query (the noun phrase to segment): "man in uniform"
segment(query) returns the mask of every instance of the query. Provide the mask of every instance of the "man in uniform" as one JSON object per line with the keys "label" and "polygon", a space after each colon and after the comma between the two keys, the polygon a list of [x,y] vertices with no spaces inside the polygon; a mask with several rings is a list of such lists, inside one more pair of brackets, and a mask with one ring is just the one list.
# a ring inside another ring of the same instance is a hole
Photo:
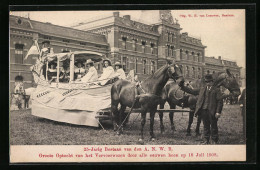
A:
{"label": "man in uniform", "polygon": [[220,117],[222,111],[223,105],[222,92],[221,94],[220,88],[213,85],[213,78],[211,74],[207,74],[206,76],[205,74],[205,85],[203,86],[199,89],[193,89],[186,86],[184,86],[184,81],[181,81],[179,84],[182,90],[188,93],[195,95],[199,95],[197,100],[195,112],[196,117],[199,113],[201,116],[203,121],[204,127],[204,135],[205,141],[203,141],[203,144],[209,144],[210,137],[210,135],[212,140],[212,144],[217,144],[219,138],[218,135],[218,127],[217,122]]}

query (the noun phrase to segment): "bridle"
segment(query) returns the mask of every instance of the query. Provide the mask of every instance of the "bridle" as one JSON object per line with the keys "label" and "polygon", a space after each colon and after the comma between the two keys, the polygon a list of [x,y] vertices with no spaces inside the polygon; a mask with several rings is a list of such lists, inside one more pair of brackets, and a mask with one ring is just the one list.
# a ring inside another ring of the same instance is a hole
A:
{"label": "bridle", "polygon": [[[170,78],[172,78],[176,83],[176,80],[180,78],[181,77],[183,77],[183,75],[178,75],[176,72],[175,70],[173,73],[172,72],[170,68],[172,67],[170,65],[168,68],[168,74]],[[176,67],[177,67],[174,63],[174,71],[175,69],[176,71]]]}

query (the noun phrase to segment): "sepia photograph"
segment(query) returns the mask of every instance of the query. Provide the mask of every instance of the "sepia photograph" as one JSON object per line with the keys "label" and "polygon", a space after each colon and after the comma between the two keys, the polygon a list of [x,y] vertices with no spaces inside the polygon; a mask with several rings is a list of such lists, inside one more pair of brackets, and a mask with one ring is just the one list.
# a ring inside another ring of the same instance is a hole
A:
{"label": "sepia photograph", "polygon": [[9,11],[9,77],[10,163],[25,162],[154,162],[211,161],[246,161],[246,34],[245,9],[209,9],[179,10],[172,9],[168,10],[123,10],[45,11]]}

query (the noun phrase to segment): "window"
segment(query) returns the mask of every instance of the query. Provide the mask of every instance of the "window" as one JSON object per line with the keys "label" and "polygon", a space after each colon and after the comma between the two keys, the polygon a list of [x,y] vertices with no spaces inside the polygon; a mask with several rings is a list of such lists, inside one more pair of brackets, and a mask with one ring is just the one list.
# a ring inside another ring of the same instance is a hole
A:
{"label": "window", "polygon": [[127,38],[126,37],[122,37],[122,43],[123,49],[126,49],[126,42]]}
{"label": "window", "polygon": [[183,49],[180,49],[180,58],[182,61],[183,57]]}
{"label": "window", "polygon": [[186,49],[186,54],[187,58],[185,59],[189,60],[189,53]]}
{"label": "window", "polygon": [[71,41],[64,39],[63,38],[63,42],[68,43]]}
{"label": "window", "polygon": [[154,74],[155,70],[155,62],[153,61],[151,61],[151,74]]}
{"label": "window", "polygon": [[198,77],[200,80],[201,76],[201,70],[202,69],[198,68]]}
{"label": "window", "polygon": [[86,45],[86,43],[82,42],[80,42],[80,45]]}
{"label": "window", "polygon": [[196,53],[193,52],[191,53],[193,58],[192,58],[194,62],[196,59],[196,58],[194,54]]}
{"label": "window", "polygon": [[179,67],[182,73],[183,73],[183,66],[181,65],[179,65]]}
{"label": "window", "polygon": [[145,53],[145,48],[146,42],[144,41],[142,41],[142,52]]}
{"label": "window", "polygon": [[23,64],[23,59],[24,55],[23,57],[23,51],[24,45],[22,44],[15,44],[15,63]]}
{"label": "window", "polygon": [[196,68],[192,67],[192,78],[195,78],[196,77],[195,73],[195,69]]}
{"label": "window", "polygon": [[136,45],[137,41],[136,39],[133,39],[133,50],[136,51],[137,51]]}
{"label": "window", "polygon": [[122,57],[122,66],[124,71],[127,71],[127,57]]}
{"label": "window", "polygon": [[143,60],[143,74],[146,74],[146,60]]}
{"label": "window", "polygon": [[198,62],[201,62],[200,53],[197,53],[198,58]]}
{"label": "window", "polygon": [[151,43],[151,54],[154,54],[154,45],[155,44]]}
{"label": "window", "polygon": [[138,59],[135,59],[135,73],[137,73],[138,69],[137,70],[138,64]]}
{"label": "window", "polygon": [[167,56],[170,56],[170,45],[167,45]]}
{"label": "window", "polygon": [[174,46],[171,46],[171,50],[172,52],[171,56],[174,56]]}
{"label": "window", "polygon": [[175,34],[173,32],[172,37],[172,42],[174,42]]}
{"label": "window", "polygon": [[186,77],[189,77],[189,68],[190,67],[186,66]]}

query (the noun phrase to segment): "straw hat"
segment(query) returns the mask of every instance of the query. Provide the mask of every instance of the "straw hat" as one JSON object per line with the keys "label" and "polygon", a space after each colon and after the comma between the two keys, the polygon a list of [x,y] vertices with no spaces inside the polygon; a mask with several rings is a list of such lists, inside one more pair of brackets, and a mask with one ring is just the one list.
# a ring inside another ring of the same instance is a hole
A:
{"label": "straw hat", "polygon": [[107,58],[105,59],[103,59],[103,65],[105,61],[108,61],[110,67],[112,65],[110,60]]}
{"label": "straw hat", "polygon": [[119,62],[117,62],[113,65],[117,66],[121,66],[123,65]]}
{"label": "straw hat", "polygon": [[93,64],[95,62],[90,59],[89,58],[86,62],[86,64],[88,64],[92,63]]}

